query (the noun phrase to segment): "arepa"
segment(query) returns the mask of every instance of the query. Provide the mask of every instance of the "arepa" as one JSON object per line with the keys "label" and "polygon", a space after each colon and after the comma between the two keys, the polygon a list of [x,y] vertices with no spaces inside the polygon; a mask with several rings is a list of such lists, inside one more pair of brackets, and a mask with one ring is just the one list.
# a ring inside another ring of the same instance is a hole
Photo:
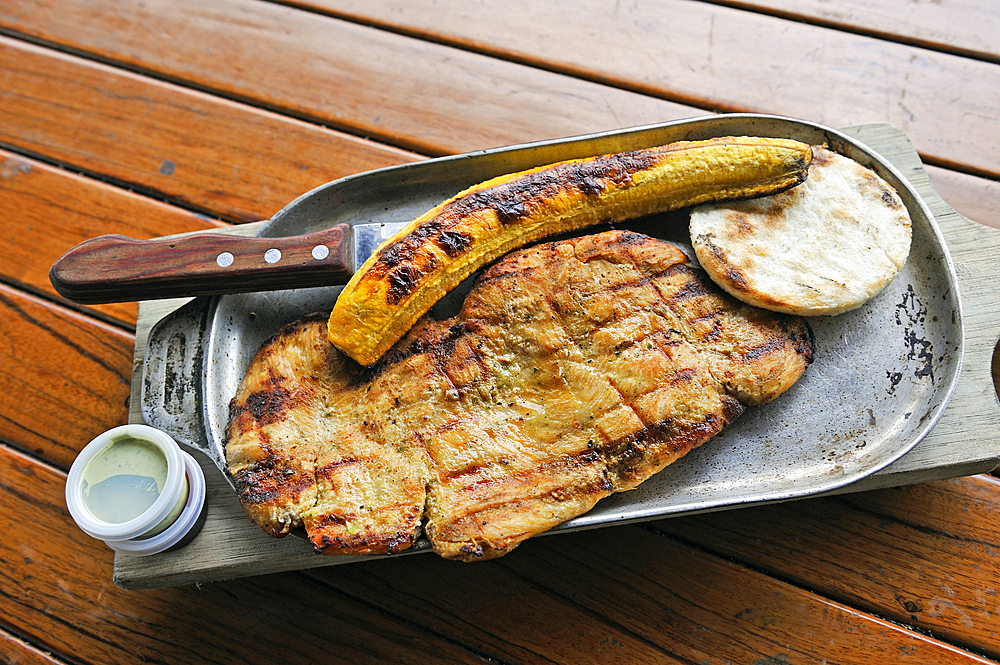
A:
{"label": "arepa", "polygon": [[699,206],[692,211],[690,225],[692,243],[698,260],[714,282],[741,301],[774,311],[800,315],[833,315],[856,309],[883,290],[893,280],[906,261],[911,243],[911,219],[898,194],[878,175],[853,160],[816,145],[806,182],[781,194],[732,203]]}

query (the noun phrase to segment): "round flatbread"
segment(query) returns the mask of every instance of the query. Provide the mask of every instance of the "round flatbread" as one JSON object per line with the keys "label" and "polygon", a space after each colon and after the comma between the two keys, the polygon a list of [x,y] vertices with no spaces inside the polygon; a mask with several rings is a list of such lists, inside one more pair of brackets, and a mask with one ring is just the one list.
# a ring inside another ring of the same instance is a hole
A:
{"label": "round flatbread", "polygon": [[822,147],[815,147],[807,181],[783,193],[753,200],[701,206],[692,210],[690,230],[696,256],[713,281],[739,300],[770,310],[799,315],[832,315],[855,309],[883,290],[894,278],[907,259],[911,241],[911,218],[897,193],[881,177],[852,160]]}

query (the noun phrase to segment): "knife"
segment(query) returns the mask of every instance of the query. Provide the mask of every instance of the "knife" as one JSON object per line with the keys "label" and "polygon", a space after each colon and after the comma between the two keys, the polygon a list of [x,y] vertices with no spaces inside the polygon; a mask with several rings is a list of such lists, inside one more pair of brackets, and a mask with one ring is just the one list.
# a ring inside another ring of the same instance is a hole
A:
{"label": "knife", "polygon": [[339,224],[319,232],[296,236],[268,238],[208,233],[199,233],[171,238],[141,240],[121,235],[104,235],[83,242],[68,251],[54,263],[49,272],[50,281],[61,296],[80,304],[92,304],[335,285],[346,283],[381,243],[404,227],[405,223]]}

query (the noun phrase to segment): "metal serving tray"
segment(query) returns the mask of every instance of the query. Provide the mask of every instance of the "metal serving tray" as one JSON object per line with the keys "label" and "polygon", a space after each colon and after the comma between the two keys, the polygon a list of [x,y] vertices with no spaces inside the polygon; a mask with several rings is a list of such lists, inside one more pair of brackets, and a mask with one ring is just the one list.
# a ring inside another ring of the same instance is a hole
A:
{"label": "metal serving tray", "polygon": [[[751,114],[722,115],[483,151],[378,170],[330,182],[298,198],[269,221],[260,235],[275,237],[315,232],[338,223],[406,222],[464,188],[494,176],[570,158],[624,151],[672,142],[728,135],[787,137],[827,146],[873,169],[899,192],[914,222],[910,258],[898,277],[879,295],[860,309],[839,316],[810,319],[817,341],[816,360],[797,384],[772,403],[746,412],[723,433],[630,492],[607,497],[592,510],[558,528],[576,529],[760,502],[797,498],[834,490],[880,470],[912,449],[935,425],[957,383],[963,357],[964,331],[955,269],[933,215],[917,193],[889,162],[856,140],[836,130],[800,120]],[[280,327],[307,313],[331,308],[341,288],[331,287],[197,298],[159,322],[149,334],[140,400],[145,421],[172,434],[180,442],[203,451],[224,471],[224,436],[228,406],[256,349]],[[624,225],[676,243],[691,256],[686,212],[655,216]],[[452,311],[461,291],[436,309],[440,316]]]}

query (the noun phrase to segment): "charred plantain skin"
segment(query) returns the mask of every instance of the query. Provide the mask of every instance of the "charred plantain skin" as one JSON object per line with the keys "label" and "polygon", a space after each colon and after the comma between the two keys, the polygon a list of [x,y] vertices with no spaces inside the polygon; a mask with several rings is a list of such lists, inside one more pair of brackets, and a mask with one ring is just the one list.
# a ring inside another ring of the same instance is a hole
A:
{"label": "charred plantain skin", "polygon": [[421,215],[381,246],[365,263],[341,292],[327,324],[330,343],[364,366],[374,362],[399,340],[430,307],[478,268],[519,247],[549,235],[567,232],[608,221],[621,220],[708,203],[771,195],[803,182],[811,159],[810,145],[791,140],[750,137],[724,137],[698,141],[684,141],[647,149],[561,162],[499,177],[477,184]]}

